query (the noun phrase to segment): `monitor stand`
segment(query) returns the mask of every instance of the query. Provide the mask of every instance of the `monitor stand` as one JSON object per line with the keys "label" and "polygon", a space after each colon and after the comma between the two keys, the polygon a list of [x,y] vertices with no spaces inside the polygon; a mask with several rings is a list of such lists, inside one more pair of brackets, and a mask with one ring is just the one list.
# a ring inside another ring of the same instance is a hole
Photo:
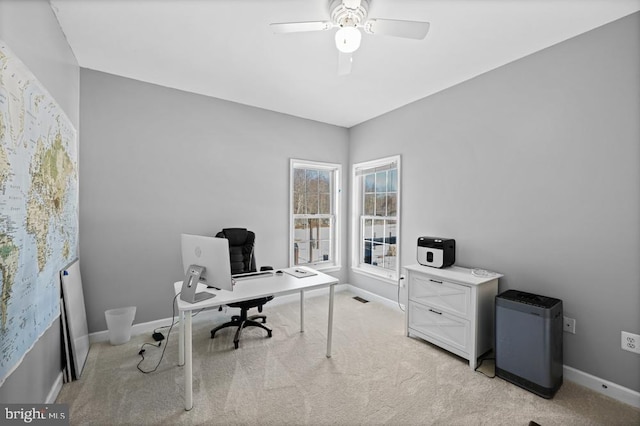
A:
{"label": "monitor stand", "polygon": [[204,267],[197,265],[190,265],[184,278],[180,298],[184,301],[191,303],[195,303],[215,297],[215,295],[207,292],[196,293],[197,286],[205,270]]}

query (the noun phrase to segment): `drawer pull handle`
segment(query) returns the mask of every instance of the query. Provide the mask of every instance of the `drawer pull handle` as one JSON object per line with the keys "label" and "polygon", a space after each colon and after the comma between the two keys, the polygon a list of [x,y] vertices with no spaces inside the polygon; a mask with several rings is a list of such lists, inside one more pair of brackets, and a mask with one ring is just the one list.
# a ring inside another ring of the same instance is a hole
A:
{"label": "drawer pull handle", "polygon": [[442,281],[432,280],[434,279],[429,279],[429,281],[440,284],[444,284],[443,283]]}
{"label": "drawer pull handle", "polygon": [[442,315],[442,313],[434,310],[433,309],[429,309],[430,312],[440,315]]}

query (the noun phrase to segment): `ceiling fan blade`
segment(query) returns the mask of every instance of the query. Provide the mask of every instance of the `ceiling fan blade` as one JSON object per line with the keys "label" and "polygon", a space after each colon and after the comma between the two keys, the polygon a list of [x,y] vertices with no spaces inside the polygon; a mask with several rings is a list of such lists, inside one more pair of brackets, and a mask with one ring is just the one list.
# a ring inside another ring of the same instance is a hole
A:
{"label": "ceiling fan blade", "polygon": [[397,20],[381,19],[371,19],[366,21],[363,27],[366,33],[376,35],[384,35],[414,39],[424,39],[429,31],[430,23],[426,22]]}
{"label": "ceiling fan blade", "polygon": [[347,53],[339,52],[338,59],[338,75],[347,75],[351,73],[352,64],[353,60],[352,53]]}
{"label": "ceiling fan blade", "polygon": [[276,34],[282,34],[302,32],[321,31],[330,29],[333,27],[333,23],[329,21],[315,21],[311,22],[302,22],[280,23],[274,23],[270,24],[272,31]]}

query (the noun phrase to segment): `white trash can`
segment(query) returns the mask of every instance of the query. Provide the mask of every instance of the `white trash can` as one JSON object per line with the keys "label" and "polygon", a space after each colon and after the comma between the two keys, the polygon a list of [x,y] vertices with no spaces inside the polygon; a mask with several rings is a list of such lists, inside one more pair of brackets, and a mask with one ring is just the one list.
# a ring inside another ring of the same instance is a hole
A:
{"label": "white trash can", "polygon": [[130,307],[112,309],[105,311],[105,316],[109,334],[110,343],[113,345],[118,345],[123,344],[129,341],[131,336],[131,328],[136,312],[136,306]]}

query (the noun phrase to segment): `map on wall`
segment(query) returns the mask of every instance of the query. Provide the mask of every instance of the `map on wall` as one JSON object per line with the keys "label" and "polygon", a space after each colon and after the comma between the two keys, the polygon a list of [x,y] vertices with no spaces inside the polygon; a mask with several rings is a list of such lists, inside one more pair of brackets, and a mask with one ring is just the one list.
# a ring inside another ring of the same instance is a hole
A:
{"label": "map on wall", "polygon": [[59,271],[77,257],[78,235],[78,196],[77,137],[74,127],[52,97],[20,60],[0,40],[0,385],[20,363],[26,354],[60,314]]}

